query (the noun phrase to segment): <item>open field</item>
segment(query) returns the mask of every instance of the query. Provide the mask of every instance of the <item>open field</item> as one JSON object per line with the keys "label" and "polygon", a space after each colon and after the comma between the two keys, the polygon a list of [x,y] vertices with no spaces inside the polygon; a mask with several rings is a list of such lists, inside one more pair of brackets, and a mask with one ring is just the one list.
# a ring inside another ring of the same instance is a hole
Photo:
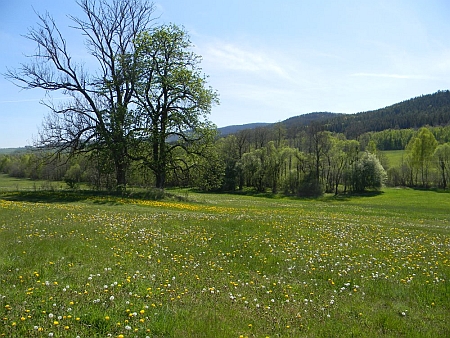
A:
{"label": "open field", "polygon": [[388,160],[389,166],[393,167],[397,167],[401,165],[403,160],[404,162],[406,159],[406,154],[405,150],[392,150],[388,151],[382,151],[382,153]]}
{"label": "open field", "polygon": [[182,193],[189,201],[160,201],[100,196],[80,192],[0,191],[0,336],[13,337],[359,337],[450,337],[450,194],[404,189],[387,189],[384,193],[355,197],[325,197],[319,200],[297,200],[230,195]]}

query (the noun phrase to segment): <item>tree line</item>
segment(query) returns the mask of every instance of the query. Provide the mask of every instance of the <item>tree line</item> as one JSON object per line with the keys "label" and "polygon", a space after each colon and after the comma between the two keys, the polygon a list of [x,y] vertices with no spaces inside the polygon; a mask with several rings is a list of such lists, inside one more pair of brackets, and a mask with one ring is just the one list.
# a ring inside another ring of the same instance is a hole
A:
{"label": "tree line", "polygon": [[356,138],[365,133],[382,131],[388,129],[402,130],[405,129],[417,129],[423,126],[445,126],[450,120],[450,91],[439,91],[433,94],[429,94],[414,98],[377,110],[350,115],[344,114],[339,115],[326,121],[327,126],[327,130],[338,133],[344,133],[347,138]]}
{"label": "tree line", "polygon": [[[315,196],[325,193],[359,192],[369,189],[380,189],[382,185],[419,187],[423,188],[438,187],[446,189],[450,178],[450,142],[438,142],[434,134],[435,128],[424,127],[414,131],[405,147],[401,163],[397,165],[390,165],[383,152],[378,149],[377,145],[380,135],[363,141],[345,139],[345,135],[324,131],[321,126],[312,124],[293,138],[286,137],[286,130],[281,123],[274,128],[259,128],[244,130],[225,137],[214,137],[210,143],[205,144],[201,154],[180,151],[173,159],[184,162],[184,166],[177,166],[175,162],[166,173],[165,187],[191,187],[206,191],[239,191],[251,189],[258,192],[269,192],[298,196]],[[72,188],[83,182],[95,189],[115,190],[117,184],[114,163],[100,151],[95,150],[73,156],[69,153],[62,153],[57,159],[47,160],[51,154],[41,150],[16,154],[0,155],[0,171],[16,177],[64,181]],[[127,181],[131,186],[148,187],[157,187],[155,173],[140,161],[133,161],[127,172]],[[406,134],[412,132],[398,130],[399,134]]]}

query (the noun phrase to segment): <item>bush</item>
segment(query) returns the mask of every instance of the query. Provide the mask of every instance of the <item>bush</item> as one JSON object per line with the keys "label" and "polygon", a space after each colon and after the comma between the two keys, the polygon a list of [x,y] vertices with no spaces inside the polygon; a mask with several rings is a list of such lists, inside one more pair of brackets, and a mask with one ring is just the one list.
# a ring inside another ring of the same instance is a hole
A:
{"label": "bush", "polygon": [[387,179],[387,175],[385,170],[376,156],[373,154],[366,152],[357,162],[354,167],[352,174],[352,190],[356,192],[362,192],[368,189],[373,189],[378,190],[385,184]]}

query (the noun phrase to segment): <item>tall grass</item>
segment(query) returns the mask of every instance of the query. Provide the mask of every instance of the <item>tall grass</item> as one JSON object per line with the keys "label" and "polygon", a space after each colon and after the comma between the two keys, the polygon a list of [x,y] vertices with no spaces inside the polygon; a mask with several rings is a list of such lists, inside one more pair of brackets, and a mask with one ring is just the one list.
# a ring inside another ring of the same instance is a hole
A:
{"label": "tall grass", "polygon": [[318,200],[269,199],[244,196],[188,193],[189,202],[165,201],[99,196],[78,193],[4,192],[0,195],[0,311],[0,335],[7,337],[338,337],[360,336],[371,337],[441,337],[450,336],[450,301],[449,278],[450,272],[449,195],[404,189],[391,189],[370,197],[335,198],[329,197]]}

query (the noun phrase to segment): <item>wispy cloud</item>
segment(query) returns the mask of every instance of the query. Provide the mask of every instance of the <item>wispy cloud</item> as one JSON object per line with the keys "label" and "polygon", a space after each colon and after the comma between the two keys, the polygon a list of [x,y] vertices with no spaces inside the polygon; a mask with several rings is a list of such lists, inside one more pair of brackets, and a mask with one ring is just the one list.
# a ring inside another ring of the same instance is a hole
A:
{"label": "wispy cloud", "polygon": [[350,76],[367,77],[380,77],[394,79],[415,79],[419,78],[417,76],[405,75],[397,74],[377,73],[355,73]]}
{"label": "wispy cloud", "polygon": [[[33,102],[40,102],[44,99],[40,98],[35,98],[37,99],[27,99],[9,100],[4,100],[0,101],[0,104],[5,103],[16,103]],[[68,97],[59,97],[55,98],[50,98],[50,100],[61,100],[68,99]]]}
{"label": "wispy cloud", "polygon": [[373,77],[382,78],[401,79],[411,79],[415,80],[420,79],[425,79],[428,77],[413,75],[391,74],[387,73],[354,73],[350,76],[357,77]]}
{"label": "wispy cloud", "polygon": [[210,63],[214,63],[215,66],[224,70],[228,70],[244,72],[263,75],[277,76],[286,79],[290,79],[289,71],[281,63],[281,62],[266,52],[259,50],[255,50],[247,49],[237,45],[228,43],[215,43],[208,46],[203,53],[204,60]]}

